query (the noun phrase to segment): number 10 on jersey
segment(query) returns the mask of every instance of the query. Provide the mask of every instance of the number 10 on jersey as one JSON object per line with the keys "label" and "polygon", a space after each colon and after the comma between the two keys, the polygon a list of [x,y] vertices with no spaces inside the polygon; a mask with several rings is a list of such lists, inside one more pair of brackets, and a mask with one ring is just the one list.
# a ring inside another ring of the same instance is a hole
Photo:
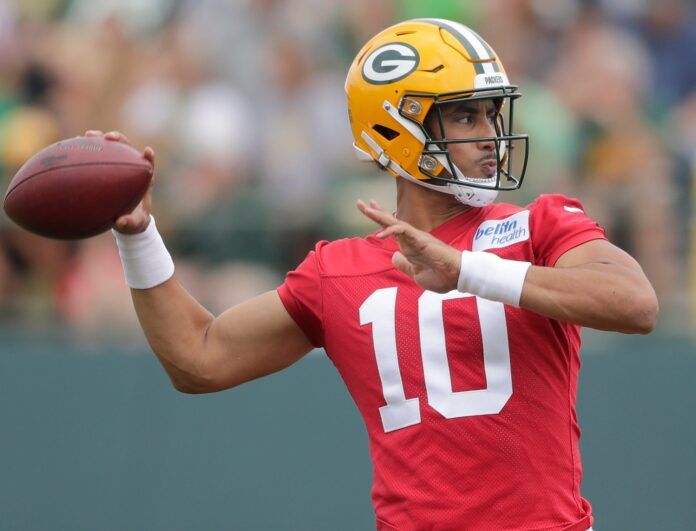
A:
{"label": "number 10 on jersey", "polygon": [[[446,345],[443,308],[443,301],[474,296],[456,291],[443,294],[426,291],[418,298],[418,313],[420,344],[428,404],[447,419],[471,416],[498,414],[513,394],[507,329],[503,304],[476,297],[478,318],[482,337],[484,368],[487,385],[484,389],[453,392]],[[379,409],[384,431],[389,432],[417,424],[421,422],[419,398],[406,398],[399,366],[396,337],[396,307],[397,287],[377,289],[364,301],[359,310],[361,327],[372,323],[372,336],[378,370],[386,404]]]}

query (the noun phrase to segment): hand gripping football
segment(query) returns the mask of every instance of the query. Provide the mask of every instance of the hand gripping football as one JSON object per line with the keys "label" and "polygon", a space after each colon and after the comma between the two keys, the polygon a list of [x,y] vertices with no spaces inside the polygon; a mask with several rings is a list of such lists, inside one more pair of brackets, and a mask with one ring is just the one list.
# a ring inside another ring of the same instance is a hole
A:
{"label": "hand gripping football", "polygon": [[142,199],[152,180],[153,166],[135,149],[121,142],[106,140],[102,137],[76,137],[55,143],[36,154],[22,166],[10,183],[4,199],[4,209],[9,218],[26,230],[45,237],[59,239],[80,239],[96,235],[109,229],[117,218],[132,211]]}

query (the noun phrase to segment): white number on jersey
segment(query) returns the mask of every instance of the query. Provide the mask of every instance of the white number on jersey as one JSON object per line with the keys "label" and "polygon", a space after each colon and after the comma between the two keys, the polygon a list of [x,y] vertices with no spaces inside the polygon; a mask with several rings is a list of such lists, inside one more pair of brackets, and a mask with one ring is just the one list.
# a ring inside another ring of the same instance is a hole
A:
{"label": "white number on jersey", "polygon": [[[419,334],[428,404],[447,419],[499,413],[513,394],[507,329],[503,304],[476,297],[483,348],[484,368],[487,384],[485,389],[456,392],[452,390],[451,377],[447,355],[443,311],[443,301],[474,296],[469,294],[454,291],[444,294],[425,291],[418,300]],[[360,306],[360,326],[372,324],[372,335],[378,369],[386,405],[379,409],[385,433],[420,423],[421,419],[418,398],[406,399],[398,361],[396,335],[396,305],[397,287],[377,289]]]}

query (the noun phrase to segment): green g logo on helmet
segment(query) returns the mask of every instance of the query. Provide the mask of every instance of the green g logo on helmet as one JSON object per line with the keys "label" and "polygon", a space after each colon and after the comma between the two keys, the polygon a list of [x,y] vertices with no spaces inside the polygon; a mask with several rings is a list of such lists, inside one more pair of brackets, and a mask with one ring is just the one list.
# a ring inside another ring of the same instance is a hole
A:
{"label": "green g logo on helmet", "polygon": [[368,56],[363,65],[362,72],[363,77],[368,83],[375,84],[388,84],[403,79],[416,69],[420,60],[418,52],[413,46],[403,43],[396,42],[384,45],[375,50]]}

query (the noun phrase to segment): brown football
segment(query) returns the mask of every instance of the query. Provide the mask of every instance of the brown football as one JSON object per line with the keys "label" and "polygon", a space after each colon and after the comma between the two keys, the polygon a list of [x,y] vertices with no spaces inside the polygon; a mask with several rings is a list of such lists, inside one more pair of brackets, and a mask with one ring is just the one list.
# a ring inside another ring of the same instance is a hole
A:
{"label": "brown football", "polygon": [[37,153],[22,166],[10,183],[4,199],[4,209],[9,218],[26,230],[45,237],[59,239],[80,239],[96,235],[109,229],[118,217],[132,211],[139,203],[150,185],[153,169],[151,164],[134,148],[117,141],[108,141],[101,137],[76,137],[58,142]]}

